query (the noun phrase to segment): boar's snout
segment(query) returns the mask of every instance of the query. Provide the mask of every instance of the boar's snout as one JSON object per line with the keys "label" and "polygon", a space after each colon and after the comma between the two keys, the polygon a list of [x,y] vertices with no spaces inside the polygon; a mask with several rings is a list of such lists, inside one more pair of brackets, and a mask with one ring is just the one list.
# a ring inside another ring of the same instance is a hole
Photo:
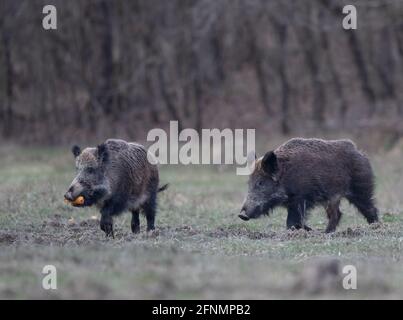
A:
{"label": "boar's snout", "polygon": [[251,218],[246,214],[245,208],[244,210],[243,208],[238,216],[240,218],[245,221],[247,221]]}
{"label": "boar's snout", "polygon": [[74,201],[73,196],[72,198],[72,194],[71,192],[67,192],[64,196],[64,199],[70,201]]}
{"label": "boar's snout", "polygon": [[72,193],[72,188],[73,187],[69,188],[69,190],[65,193],[64,198],[69,201],[74,201],[73,192]]}
{"label": "boar's snout", "polygon": [[65,194],[64,193],[64,198],[69,201],[73,201],[84,192],[84,189],[81,183],[78,183],[76,179],[71,183],[71,184],[69,188]]}
{"label": "boar's snout", "polygon": [[237,216],[244,221],[247,221],[251,219],[255,219],[259,218],[263,213],[264,215],[264,208],[261,204],[253,202],[246,200],[244,204],[241,209],[240,214]]}

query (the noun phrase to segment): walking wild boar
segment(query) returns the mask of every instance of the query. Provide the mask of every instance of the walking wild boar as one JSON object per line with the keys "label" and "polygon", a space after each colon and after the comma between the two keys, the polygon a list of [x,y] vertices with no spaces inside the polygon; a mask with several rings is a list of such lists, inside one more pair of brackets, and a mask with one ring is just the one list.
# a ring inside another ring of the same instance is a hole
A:
{"label": "walking wild boar", "polygon": [[134,233],[138,233],[140,229],[139,213],[142,209],[147,221],[147,231],[153,230],[156,210],[157,193],[166,189],[167,185],[159,188],[159,178],[157,166],[149,162],[147,158],[147,151],[142,145],[114,139],[110,139],[95,148],[87,148],[82,151],[77,145],[72,148],[76,164],[77,174],[64,196],[67,201],[71,202],[73,206],[82,207],[96,205],[101,211],[100,228],[108,235],[113,236],[113,217],[129,209],[132,213],[131,228]]}
{"label": "walking wild boar", "polygon": [[339,140],[327,141],[319,139],[309,139],[295,138],[288,141],[273,151],[267,152],[262,158],[255,160],[255,168],[248,180],[248,193],[239,216],[242,220],[248,220],[268,213],[277,206],[287,207],[288,213],[286,224],[288,228],[311,230],[305,223],[308,211],[318,204],[325,206],[328,219],[327,232],[334,232],[342,215],[339,205],[342,198],[347,198],[370,223],[378,221],[377,209],[374,205],[374,175],[368,158],[356,148],[355,144],[349,140]]}

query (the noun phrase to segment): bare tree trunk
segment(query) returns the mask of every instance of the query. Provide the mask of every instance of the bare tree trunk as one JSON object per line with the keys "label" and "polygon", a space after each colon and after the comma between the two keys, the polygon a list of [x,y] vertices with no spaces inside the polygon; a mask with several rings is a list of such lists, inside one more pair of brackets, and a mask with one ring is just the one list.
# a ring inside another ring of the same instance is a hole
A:
{"label": "bare tree trunk", "polygon": [[154,124],[156,124],[160,121],[158,112],[156,109],[156,101],[154,93],[153,81],[154,67],[150,65],[146,67],[145,74],[145,89],[147,96],[148,101],[150,110],[150,117]]}
{"label": "bare tree trunk", "polygon": [[2,28],[2,46],[4,51],[4,55],[5,87],[5,103],[3,109],[3,113],[2,117],[3,123],[3,133],[5,137],[11,136],[13,132],[14,121],[13,114],[13,97],[14,79],[12,62],[10,37],[9,33]]}
{"label": "bare tree trunk", "polygon": [[325,91],[322,81],[320,78],[320,73],[318,59],[318,49],[317,43],[315,40],[315,35],[312,31],[310,26],[301,26],[296,32],[299,39],[299,43],[302,48],[306,65],[309,72],[312,87],[313,95],[313,107],[312,109],[313,113],[312,117],[315,123],[319,128],[323,127],[324,122],[325,118],[325,107],[326,102]]}
{"label": "bare tree trunk", "polygon": [[109,115],[113,112],[113,70],[114,72],[113,63],[112,47],[113,43],[111,9],[111,3],[107,0],[101,0],[98,6],[101,19],[100,23],[101,41],[101,75],[100,84],[97,90],[96,97],[102,109],[104,114]]}
{"label": "bare tree trunk", "polygon": [[182,129],[182,123],[181,118],[173,100],[171,96],[168,91],[166,82],[165,80],[163,67],[161,64],[158,69],[159,88],[163,100],[172,119],[178,121],[178,128],[180,132]]}
{"label": "bare tree trunk", "polygon": [[185,118],[190,118],[191,114],[191,111],[189,107],[191,99],[191,84],[187,83],[189,82],[185,80],[185,82],[183,85],[183,110]]}
{"label": "bare tree trunk", "polygon": [[[145,68],[144,81],[146,100],[149,106],[149,114],[151,119],[154,124],[159,123],[160,119],[158,111],[156,107],[156,103],[157,103],[155,95],[155,79],[159,77],[157,77],[157,73],[158,73],[156,64],[153,60],[152,62],[146,62]],[[146,55],[153,57],[155,53],[152,46],[151,38],[145,36],[143,40],[143,44],[145,48]]]}
{"label": "bare tree trunk", "polygon": [[376,98],[374,90],[370,82],[368,72],[363,54],[357,37],[353,31],[346,31],[347,37],[356,67],[357,67],[359,76],[361,80],[361,86],[364,93],[367,99],[369,104],[369,108],[370,116],[373,116],[376,110]]}
{"label": "bare tree trunk", "polygon": [[193,44],[191,52],[191,65],[193,69],[192,71],[192,81],[194,100],[195,115],[194,116],[194,125],[196,130],[201,134],[202,126],[202,94],[203,96],[201,80],[202,73],[200,69],[200,64],[199,59],[197,55],[198,51]]}
{"label": "bare tree trunk", "polygon": [[290,86],[287,77],[287,71],[286,67],[287,63],[287,48],[288,28],[286,24],[282,23],[278,23],[273,21],[273,25],[276,31],[279,43],[279,51],[278,72],[280,80],[281,86],[281,129],[282,133],[286,135],[290,133],[291,131],[290,125],[289,104]]}
{"label": "bare tree trunk", "polygon": [[211,45],[212,45],[214,61],[216,72],[219,82],[223,82],[225,79],[224,64],[224,60],[222,54],[222,49],[221,47],[219,35],[215,34],[212,35]]}
{"label": "bare tree trunk", "polygon": [[382,54],[377,56],[376,62],[374,63],[375,69],[380,79],[380,83],[381,83],[384,89],[384,95],[389,98],[396,99],[396,92],[394,80],[395,68],[395,62],[392,55],[393,49],[392,50],[391,36],[390,32],[391,32],[387,26],[382,29],[381,34],[382,34],[381,39],[380,47],[382,48]]}
{"label": "bare tree trunk", "polygon": [[[329,43],[327,34],[322,30],[320,30],[320,40],[321,46],[325,52],[327,61],[327,66],[330,73],[335,92],[336,95],[340,102],[339,107],[339,112],[342,122],[344,122],[346,115],[348,111],[348,104],[342,85],[339,75],[336,69],[332,54],[329,47]],[[321,19],[323,22],[323,16],[321,13]]]}
{"label": "bare tree trunk", "polygon": [[291,129],[289,123],[290,119],[289,110],[289,102],[290,88],[287,77],[286,70],[286,48],[287,30],[286,26],[283,34],[280,38],[282,38],[281,43],[281,47],[280,72],[280,76],[282,91],[281,98],[282,96],[281,109],[282,110],[281,125],[282,133],[286,135],[290,133]]}
{"label": "bare tree trunk", "polygon": [[[376,110],[376,96],[374,90],[371,85],[367,68],[365,61],[364,55],[361,49],[361,46],[355,30],[346,30],[345,33],[346,34],[350,50],[352,54],[353,60],[357,68],[358,74],[360,81],[362,90],[366,98],[369,105],[369,112],[370,116],[373,116]],[[343,8],[327,0],[317,0],[330,10],[335,17],[340,18]]]}
{"label": "bare tree trunk", "polygon": [[264,67],[264,54],[259,46],[256,32],[253,27],[251,22],[247,19],[246,25],[250,38],[250,49],[251,59],[256,75],[258,84],[259,94],[264,108],[269,117],[272,113],[270,102],[266,73]]}
{"label": "bare tree trunk", "polygon": [[202,90],[201,85],[199,80],[196,75],[196,77],[194,77],[193,86],[194,90],[195,106],[195,127],[198,132],[201,133],[202,127],[202,100],[201,102],[202,94]]}
{"label": "bare tree trunk", "polygon": [[[397,63],[400,67],[400,72],[403,72],[403,65],[402,61],[403,55],[403,30],[402,26],[398,26],[400,27],[394,27],[393,29],[393,33],[396,44],[396,51],[397,49],[396,55]],[[400,116],[403,116],[403,107],[401,103],[400,93],[399,96],[399,100],[396,106],[397,107],[397,111]]]}

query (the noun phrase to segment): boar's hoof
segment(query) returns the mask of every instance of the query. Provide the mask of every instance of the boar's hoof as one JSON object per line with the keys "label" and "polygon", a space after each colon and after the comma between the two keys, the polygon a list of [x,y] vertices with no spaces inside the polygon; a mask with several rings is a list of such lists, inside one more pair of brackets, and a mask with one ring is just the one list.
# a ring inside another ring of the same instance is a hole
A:
{"label": "boar's hoof", "polygon": [[112,237],[114,240],[115,238],[113,229],[109,230],[111,231],[105,232],[105,237],[107,238]]}
{"label": "boar's hoof", "polygon": [[245,221],[248,221],[250,218],[244,213],[246,212],[242,212],[237,216],[240,218]]}
{"label": "boar's hoof", "polygon": [[114,238],[113,226],[112,223],[103,221],[102,220],[101,218],[100,227],[102,231],[104,231],[107,237],[112,236]]}
{"label": "boar's hoof", "polygon": [[310,226],[304,225],[304,230],[307,231],[312,231],[312,228],[308,227]]}
{"label": "boar's hoof", "polygon": [[132,224],[131,227],[132,233],[136,234],[140,233],[140,225],[138,225]]}
{"label": "boar's hoof", "polygon": [[153,229],[149,230],[147,230],[146,235],[147,238],[155,238],[159,236],[159,232],[157,230]]}

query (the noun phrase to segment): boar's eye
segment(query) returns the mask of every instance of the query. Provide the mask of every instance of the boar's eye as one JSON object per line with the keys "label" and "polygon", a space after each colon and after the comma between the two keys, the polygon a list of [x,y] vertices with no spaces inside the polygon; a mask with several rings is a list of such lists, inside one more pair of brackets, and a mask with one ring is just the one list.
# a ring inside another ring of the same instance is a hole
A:
{"label": "boar's eye", "polygon": [[86,173],[93,174],[96,172],[95,168],[89,167],[89,169],[88,167],[86,171],[88,172]]}
{"label": "boar's eye", "polygon": [[256,184],[258,187],[264,186],[263,185],[263,181],[262,180],[258,180]]}

